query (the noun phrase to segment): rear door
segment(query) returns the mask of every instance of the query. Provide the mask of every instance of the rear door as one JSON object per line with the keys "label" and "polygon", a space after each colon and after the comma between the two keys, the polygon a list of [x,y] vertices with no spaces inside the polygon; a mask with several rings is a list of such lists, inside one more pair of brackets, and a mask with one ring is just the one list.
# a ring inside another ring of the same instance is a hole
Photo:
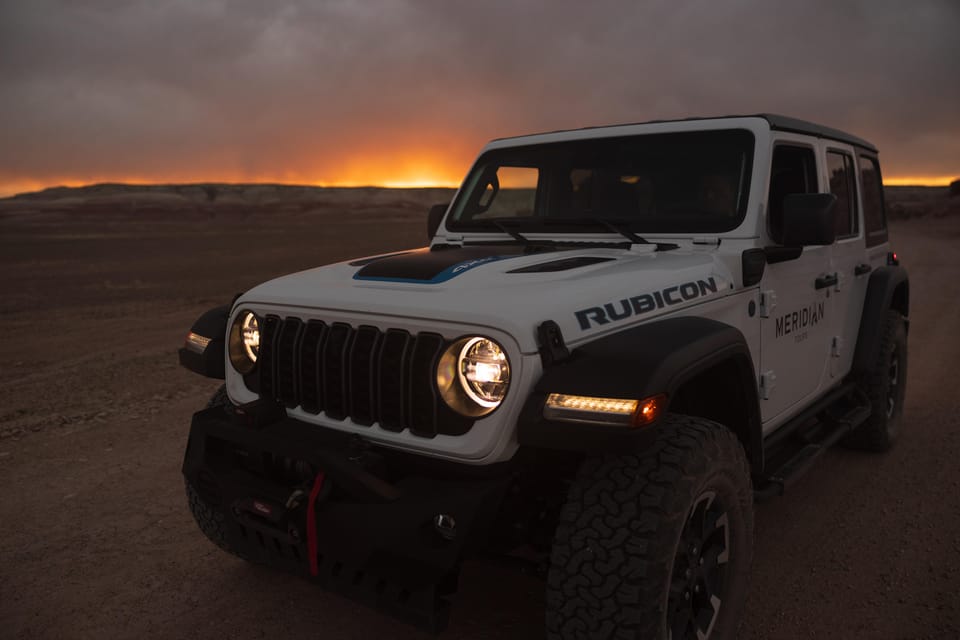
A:
{"label": "rear door", "polygon": [[832,269],[838,279],[833,293],[835,314],[831,324],[831,377],[842,378],[851,369],[856,337],[863,306],[869,274],[872,268],[867,262],[865,253],[860,191],[858,186],[855,149],[847,145],[828,141],[825,145],[825,176],[829,191],[837,197],[836,214],[836,241],[832,248]]}

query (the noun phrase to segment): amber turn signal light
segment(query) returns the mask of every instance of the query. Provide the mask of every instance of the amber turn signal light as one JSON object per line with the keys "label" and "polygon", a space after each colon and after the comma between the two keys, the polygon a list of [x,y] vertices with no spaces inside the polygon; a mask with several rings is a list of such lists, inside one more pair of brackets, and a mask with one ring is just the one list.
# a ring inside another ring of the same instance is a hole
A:
{"label": "amber turn signal light", "polygon": [[667,398],[666,394],[659,394],[642,400],[639,404],[636,411],[633,415],[633,426],[645,426],[654,422],[665,408],[667,404],[666,402]]}

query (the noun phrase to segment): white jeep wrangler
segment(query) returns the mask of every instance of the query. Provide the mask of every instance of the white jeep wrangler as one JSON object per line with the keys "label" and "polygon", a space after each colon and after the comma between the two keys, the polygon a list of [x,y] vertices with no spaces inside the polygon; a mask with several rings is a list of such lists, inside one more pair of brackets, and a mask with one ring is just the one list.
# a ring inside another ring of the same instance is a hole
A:
{"label": "white jeep wrangler", "polygon": [[726,638],[734,636],[743,607],[751,558],[753,501],[777,494],[835,441],[874,451],[888,449],[898,432],[906,382],[909,283],[889,248],[877,151],[870,143],[846,133],[782,116],[761,115],[644,123],[556,132],[493,141],[484,148],[451,204],[434,207],[429,216],[430,247],[321,267],[270,281],[201,316],[189,333],[179,359],[189,369],[226,382],[207,408],[194,415],[183,467],[191,510],[206,537],[237,556],[289,570],[431,630],[443,629],[460,564],[469,554],[495,554],[545,575],[547,638]]}

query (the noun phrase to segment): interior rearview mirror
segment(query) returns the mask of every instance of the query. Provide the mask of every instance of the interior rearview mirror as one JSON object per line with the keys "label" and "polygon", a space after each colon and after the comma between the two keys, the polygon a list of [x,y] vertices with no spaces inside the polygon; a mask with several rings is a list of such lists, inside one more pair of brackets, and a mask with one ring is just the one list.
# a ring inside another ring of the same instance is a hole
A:
{"label": "interior rearview mirror", "polygon": [[432,240],[439,228],[441,222],[449,206],[449,203],[433,205],[429,211],[427,222],[428,240]]}
{"label": "interior rearview mirror", "polygon": [[817,194],[795,194],[787,195],[784,200],[782,227],[782,244],[788,247],[799,247],[815,245],[830,245],[835,241],[836,225],[835,219],[836,213],[835,207],[837,199],[835,195],[827,193]]}

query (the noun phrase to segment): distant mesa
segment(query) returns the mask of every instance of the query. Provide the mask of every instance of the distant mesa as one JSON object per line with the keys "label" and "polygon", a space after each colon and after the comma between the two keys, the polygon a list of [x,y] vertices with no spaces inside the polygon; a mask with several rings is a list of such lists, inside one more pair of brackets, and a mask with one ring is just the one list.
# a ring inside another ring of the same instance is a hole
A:
{"label": "distant mesa", "polygon": [[[425,216],[431,205],[450,202],[456,190],[447,188],[328,187],[267,183],[209,183],[161,184],[104,183],[75,187],[57,186],[0,200],[0,214],[29,214],[39,212],[70,214],[145,215],[189,215],[213,216],[226,215],[333,214],[362,215],[385,207],[415,217]],[[948,186],[931,187],[915,186],[885,186],[887,214],[892,219],[901,219],[960,215],[960,177]]]}
{"label": "distant mesa", "polygon": [[39,211],[69,213],[157,214],[161,215],[198,213],[206,215],[267,213],[272,214],[285,213],[364,212],[386,206],[399,210],[424,215],[431,205],[450,201],[455,190],[443,188],[327,187],[265,183],[130,184],[122,183],[101,183],[86,186],[70,187],[60,186],[0,199],[0,210],[7,212]]}
{"label": "distant mesa", "polygon": [[257,200],[266,197],[282,198],[301,197],[327,192],[330,188],[312,186],[265,183],[199,183],[165,184],[103,183],[73,187],[63,186],[50,187],[39,191],[15,195],[10,199],[27,200],[53,200],[65,198],[89,197],[136,196],[174,196],[193,201],[204,202],[215,202],[220,196],[238,198],[245,200]]}

